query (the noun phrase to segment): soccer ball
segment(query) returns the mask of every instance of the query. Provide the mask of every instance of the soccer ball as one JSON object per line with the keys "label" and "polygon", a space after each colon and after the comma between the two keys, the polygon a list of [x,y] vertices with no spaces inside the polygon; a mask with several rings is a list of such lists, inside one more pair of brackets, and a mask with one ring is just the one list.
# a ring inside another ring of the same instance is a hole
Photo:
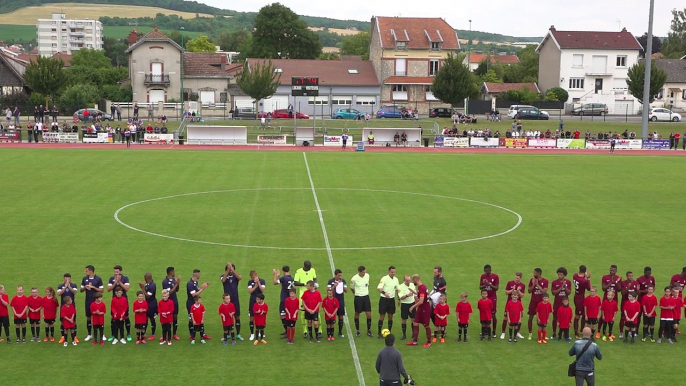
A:
{"label": "soccer ball", "polygon": [[390,334],[390,330],[386,329],[383,329],[381,332],[381,334],[384,338]]}

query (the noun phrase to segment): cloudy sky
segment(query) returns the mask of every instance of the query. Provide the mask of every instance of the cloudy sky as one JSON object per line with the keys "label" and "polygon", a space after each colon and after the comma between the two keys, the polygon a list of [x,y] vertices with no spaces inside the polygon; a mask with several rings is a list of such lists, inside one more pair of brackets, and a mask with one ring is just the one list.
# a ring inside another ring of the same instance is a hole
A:
{"label": "cloudy sky", "polygon": [[[366,0],[348,0],[338,3],[326,1],[300,0],[281,0],[280,2],[298,14],[304,15],[369,21],[372,16],[443,17],[456,29],[469,29],[468,19],[472,19],[472,29],[514,36],[543,36],[552,24],[559,30],[592,30],[605,31],[620,30],[619,26],[625,27],[635,35],[642,35],[648,28],[649,0],[553,0],[549,1],[535,0],[491,0],[487,2],[474,1],[434,0],[428,4],[415,0],[372,1]],[[683,10],[686,4],[683,0],[655,0],[654,34],[658,36],[666,36],[672,19],[671,10],[675,8]],[[253,0],[198,0],[199,2],[221,8],[247,12],[257,12],[262,7],[275,1]]]}

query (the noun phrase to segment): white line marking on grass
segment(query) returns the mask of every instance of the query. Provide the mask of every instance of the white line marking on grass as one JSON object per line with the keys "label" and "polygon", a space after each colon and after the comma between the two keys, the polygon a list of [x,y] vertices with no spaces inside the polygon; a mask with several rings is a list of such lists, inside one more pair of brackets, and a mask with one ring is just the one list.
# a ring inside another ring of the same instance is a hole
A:
{"label": "white line marking on grass", "polygon": [[[307,159],[306,153],[303,152],[304,161],[305,163],[312,193],[317,210],[326,248],[332,274],[333,275],[335,270],[335,266],[326,228],[315,188]],[[348,318],[346,316],[345,321],[346,330],[353,359],[357,374],[358,380],[360,386],[365,386],[365,381],[356,347],[349,322]]]}

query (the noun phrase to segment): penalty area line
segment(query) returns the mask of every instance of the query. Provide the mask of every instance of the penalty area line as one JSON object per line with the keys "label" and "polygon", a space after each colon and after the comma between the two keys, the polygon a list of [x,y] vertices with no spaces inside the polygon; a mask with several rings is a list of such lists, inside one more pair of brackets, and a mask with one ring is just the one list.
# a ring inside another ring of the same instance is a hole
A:
{"label": "penalty area line", "polygon": [[[309,166],[306,154],[304,151],[303,153],[304,160],[312,193],[318,214],[320,224],[322,231],[329,262],[332,274],[333,275],[335,270],[335,266],[331,247],[321,209]],[[346,330],[353,359],[357,374],[358,380],[360,386],[366,386],[364,377],[355,343],[350,325],[347,317],[346,316],[345,321]]]}

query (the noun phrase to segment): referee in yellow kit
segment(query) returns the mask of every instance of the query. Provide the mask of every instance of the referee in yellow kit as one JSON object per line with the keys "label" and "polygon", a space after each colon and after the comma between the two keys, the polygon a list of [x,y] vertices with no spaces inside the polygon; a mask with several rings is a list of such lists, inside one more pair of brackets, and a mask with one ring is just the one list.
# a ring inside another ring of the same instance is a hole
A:
{"label": "referee in yellow kit", "polygon": [[392,332],[393,320],[393,315],[396,309],[396,297],[399,286],[399,282],[396,276],[396,269],[393,265],[388,268],[388,274],[382,277],[377,287],[380,294],[379,309],[378,334],[378,339],[384,338],[381,333],[385,316],[388,315],[388,330]]}

